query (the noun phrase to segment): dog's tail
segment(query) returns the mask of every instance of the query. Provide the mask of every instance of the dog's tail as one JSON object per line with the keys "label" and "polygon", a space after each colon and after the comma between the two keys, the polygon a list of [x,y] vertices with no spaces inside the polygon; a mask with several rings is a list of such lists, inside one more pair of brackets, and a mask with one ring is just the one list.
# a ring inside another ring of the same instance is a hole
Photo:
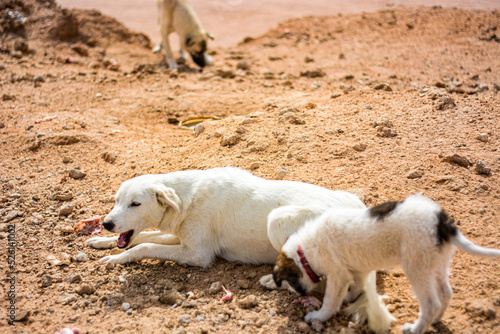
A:
{"label": "dog's tail", "polygon": [[382,334],[389,331],[392,321],[395,320],[387,309],[382,299],[378,294],[376,290],[376,272],[374,271],[368,275],[364,293],[354,302],[345,308],[345,313],[351,316],[356,323],[362,323],[367,322],[370,329],[377,334]]}
{"label": "dog's tail", "polygon": [[450,238],[450,242],[460,249],[473,255],[484,257],[500,257],[500,249],[493,249],[489,248],[481,247],[475,244],[464,236],[464,235],[457,231],[456,235]]}

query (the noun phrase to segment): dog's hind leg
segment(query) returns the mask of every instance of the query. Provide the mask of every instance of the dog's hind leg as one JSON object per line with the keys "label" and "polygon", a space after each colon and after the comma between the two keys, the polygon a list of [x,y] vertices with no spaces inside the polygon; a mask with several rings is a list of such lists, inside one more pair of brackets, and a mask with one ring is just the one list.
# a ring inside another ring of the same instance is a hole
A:
{"label": "dog's hind leg", "polygon": [[434,278],[436,273],[435,269],[427,270],[422,270],[421,263],[420,261],[413,261],[416,265],[406,265],[403,263],[402,267],[411,285],[419,303],[419,315],[417,320],[414,324],[408,323],[401,327],[402,332],[406,334],[423,334],[430,326],[442,308],[442,305],[439,297],[439,293],[436,280]]}
{"label": "dog's hind leg", "polygon": [[441,308],[435,317],[432,322],[433,324],[439,322],[444,314],[453,295],[453,291],[449,283],[449,260],[448,262],[443,263],[441,267],[437,271],[436,276],[436,280],[437,288],[441,304]]}

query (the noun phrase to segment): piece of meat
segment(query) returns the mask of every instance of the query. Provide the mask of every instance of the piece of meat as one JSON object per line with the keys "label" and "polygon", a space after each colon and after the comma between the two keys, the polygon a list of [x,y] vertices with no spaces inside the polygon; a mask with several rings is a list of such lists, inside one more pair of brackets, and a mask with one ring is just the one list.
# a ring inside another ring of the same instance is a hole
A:
{"label": "piece of meat", "polygon": [[87,219],[81,220],[76,224],[75,225],[73,229],[74,229],[75,233],[90,234],[92,235],[100,232],[103,228],[101,216],[95,216],[95,217]]}
{"label": "piece of meat", "polygon": [[322,303],[320,300],[315,297],[311,296],[301,296],[297,298],[291,303],[296,304],[301,304],[305,307],[312,306],[318,309],[321,307]]}
{"label": "piece of meat", "polygon": [[233,296],[232,292],[231,292],[228,290],[222,285],[222,287],[223,291],[227,294],[221,298],[220,301],[222,302],[229,301],[231,300]]}
{"label": "piece of meat", "polygon": [[51,120],[55,119],[59,117],[56,115],[52,116],[48,116],[42,119],[35,120],[34,124],[35,123],[36,124],[48,121],[53,121]]}

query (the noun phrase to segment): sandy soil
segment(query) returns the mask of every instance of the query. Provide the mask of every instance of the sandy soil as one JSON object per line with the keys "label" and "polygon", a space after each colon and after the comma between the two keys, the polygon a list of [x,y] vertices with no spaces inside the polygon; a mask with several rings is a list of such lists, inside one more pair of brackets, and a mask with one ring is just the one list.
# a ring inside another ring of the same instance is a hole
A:
{"label": "sandy soil", "polygon": [[[436,8],[391,8],[372,13],[305,18],[286,21],[259,37],[229,48],[211,48],[216,65],[201,72],[190,63],[179,71],[166,70],[159,55],[151,54],[148,38],[95,11],[63,10],[52,1],[9,0],[0,4],[0,176],[0,239],[2,261],[0,333],[53,333],[65,327],[80,328],[83,333],[292,333],[297,332],[366,333],[366,326],[352,323],[342,312],[319,328],[302,322],[306,309],[290,303],[294,298],[287,292],[267,291],[258,285],[258,278],[271,271],[271,265],[249,265],[219,260],[206,269],[152,260],[110,268],[98,264],[99,258],[115,251],[89,249],[84,243],[89,236],[72,233],[72,226],[81,219],[107,214],[113,206],[112,197],[122,181],[137,175],[237,165],[267,179],[296,180],[357,193],[367,205],[402,199],[409,194],[421,192],[437,201],[459,221],[462,232],[480,245],[500,248],[500,173],[499,136],[500,45],[498,12]],[[435,330],[440,333],[499,333],[500,282],[498,261],[479,259],[457,251],[452,264],[451,282],[455,294],[441,324]],[[401,325],[418,317],[418,305],[400,268],[379,275],[378,290],[388,296],[388,307],[397,319],[390,332],[397,333]],[[196,131],[178,126],[190,116],[213,116],[221,119],[206,121]],[[6,311],[13,276],[17,322],[9,326]],[[224,293],[210,288],[219,281],[236,296],[230,303],[219,302]],[[250,308],[242,308],[240,302],[251,295],[256,303]],[[15,251],[15,274],[11,273],[8,251]],[[15,248],[9,248],[8,239],[15,235]],[[48,115],[58,118],[37,123]]]}

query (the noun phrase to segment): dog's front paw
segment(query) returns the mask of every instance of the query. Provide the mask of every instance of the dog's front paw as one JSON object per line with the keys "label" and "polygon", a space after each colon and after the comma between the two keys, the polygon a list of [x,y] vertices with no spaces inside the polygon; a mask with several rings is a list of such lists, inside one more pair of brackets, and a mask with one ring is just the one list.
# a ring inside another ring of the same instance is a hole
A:
{"label": "dog's front paw", "polygon": [[304,320],[307,322],[311,322],[314,320],[318,320],[321,322],[326,322],[324,321],[328,320],[329,316],[330,315],[326,314],[320,309],[321,310],[313,311],[309,312],[305,317]]}
{"label": "dog's front paw", "polygon": [[268,289],[273,289],[271,290],[278,289],[278,287],[274,281],[272,274],[270,274],[268,275],[262,276],[259,281],[261,285],[267,288]]}
{"label": "dog's front paw", "polygon": [[87,246],[98,249],[106,249],[113,248],[117,246],[117,237],[94,237],[87,240]]}
{"label": "dog's front paw", "polygon": [[415,328],[415,324],[409,323],[407,323],[402,326],[401,327],[401,332],[405,334],[412,334],[416,333]]}
{"label": "dog's front paw", "polygon": [[107,263],[114,264],[123,264],[129,262],[130,262],[127,256],[122,253],[123,254],[105,256],[99,260],[100,264],[109,264]]}

